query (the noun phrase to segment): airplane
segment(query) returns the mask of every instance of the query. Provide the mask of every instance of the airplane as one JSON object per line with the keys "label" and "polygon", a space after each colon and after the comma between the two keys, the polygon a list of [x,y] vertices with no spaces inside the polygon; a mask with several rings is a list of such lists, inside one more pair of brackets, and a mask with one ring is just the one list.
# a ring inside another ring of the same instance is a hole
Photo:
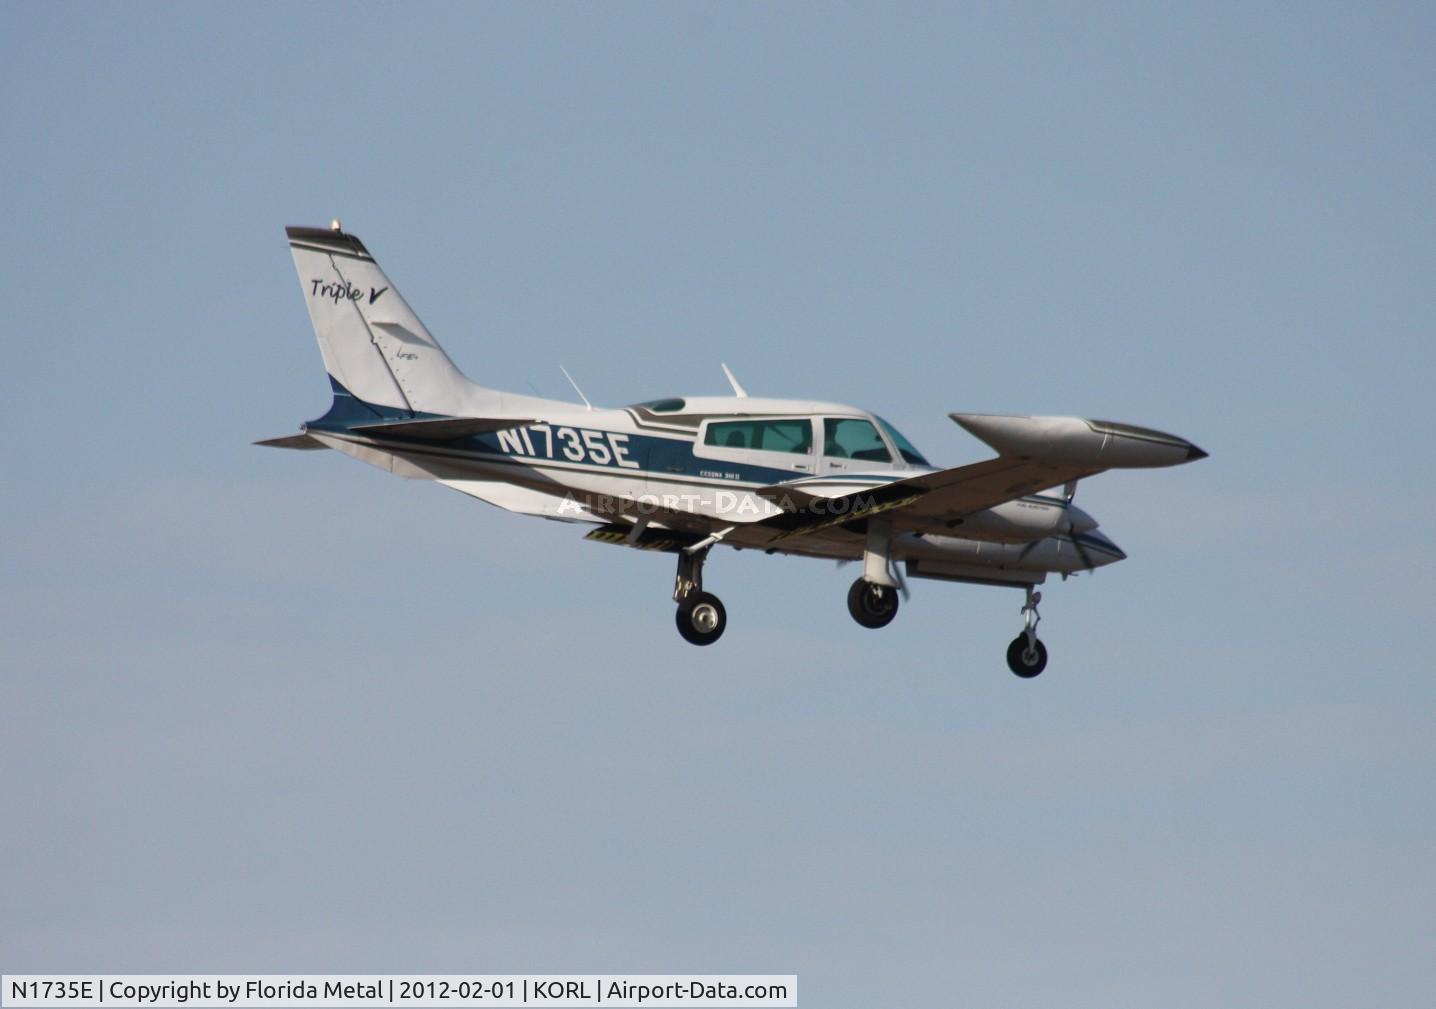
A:
{"label": "airplane", "polygon": [[846,598],[851,617],[864,628],[883,628],[893,620],[913,578],[1024,589],[1023,628],[1007,649],[1008,667],[1021,678],[1037,677],[1047,666],[1047,648],[1037,635],[1041,586],[1051,573],[1067,576],[1116,563],[1127,556],[1073,500],[1078,482],[1107,470],[1181,465],[1208,456],[1188,440],[1135,425],[1070,417],[950,413],[951,419],[998,453],[991,459],[954,468],[937,468],[895,427],[871,411],[838,403],[750,396],[724,363],[732,396],[672,396],[612,409],[594,408],[575,384],[582,405],[484,387],[459,371],[360,241],[335,219],[328,228],[289,227],[285,230],[334,398],[327,412],[292,435],[255,442],[285,449],[334,450],[401,477],[433,481],[514,513],[592,525],[587,540],[675,555],[676,629],[692,645],[712,645],[728,623],[723,603],[703,586],[704,563],[715,546],[862,563]]}

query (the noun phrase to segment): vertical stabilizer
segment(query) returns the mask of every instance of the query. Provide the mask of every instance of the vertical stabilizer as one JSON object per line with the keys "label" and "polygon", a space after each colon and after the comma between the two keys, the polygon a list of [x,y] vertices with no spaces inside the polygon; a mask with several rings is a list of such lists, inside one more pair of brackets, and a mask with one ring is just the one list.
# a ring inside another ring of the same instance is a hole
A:
{"label": "vertical stabilizer", "polygon": [[331,229],[292,227],[286,229],[302,290],[327,371],[334,380],[363,402],[417,413],[460,414],[471,404],[477,388],[459,371],[398,292],[358,238],[339,229],[337,221]]}

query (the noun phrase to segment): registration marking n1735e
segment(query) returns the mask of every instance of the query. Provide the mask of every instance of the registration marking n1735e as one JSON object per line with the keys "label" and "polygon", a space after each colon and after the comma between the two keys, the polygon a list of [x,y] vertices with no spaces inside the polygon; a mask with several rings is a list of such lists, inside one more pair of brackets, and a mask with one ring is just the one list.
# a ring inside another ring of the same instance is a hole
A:
{"label": "registration marking n1735e", "polygon": [[511,455],[550,459],[559,459],[575,463],[587,463],[603,466],[614,465],[629,469],[638,469],[641,465],[628,457],[629,435],[619,433],[544,424],[538,424],[523,428],[498,431],[499,450]]}

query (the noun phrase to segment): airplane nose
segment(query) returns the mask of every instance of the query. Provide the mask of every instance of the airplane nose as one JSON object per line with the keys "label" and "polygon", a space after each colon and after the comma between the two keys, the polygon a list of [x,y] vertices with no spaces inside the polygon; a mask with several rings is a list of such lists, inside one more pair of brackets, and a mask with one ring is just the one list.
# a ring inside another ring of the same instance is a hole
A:
{"label": "airplane nose", "polygon": [[1100,567],[1126,559],[1127,555],[1111,539],[1099,532],[1086,532],[1074,537],[1088,559],[1092,567]]}
{"label": "airplane nose", "polygon": [[1098,528],[1099,524],[1096,519],[1082,509],[1069,503],[1066,507],[1066,518],[1069,525],[1069,530],[1071,534],[1089,533]]}

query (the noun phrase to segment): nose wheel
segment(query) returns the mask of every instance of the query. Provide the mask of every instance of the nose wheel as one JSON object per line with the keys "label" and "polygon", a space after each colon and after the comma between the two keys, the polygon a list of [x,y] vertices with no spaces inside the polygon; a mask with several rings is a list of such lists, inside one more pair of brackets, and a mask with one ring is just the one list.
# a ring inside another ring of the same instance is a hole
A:
{"label": "nose wheel", "polygon": [[1041,600],[1041,592],[1036,592],[1030,584],[1026,589],[1026,600],[1022,610],[1025,625],[1024,631],[1013,640],[1007,650],[1007,662],[1012,672],[1022,678],[1034,678],[1046,669],[1048,659],[1046,647],[1036,636],[1036,628],[1041,619],[1037,607]]}
{"label": "nose wheel", "polygon": [[1022,678],[1032,678],[1038,676],[1045,668],[1048,660],[1046,646],[1039,640],[1034,639],[1030,645],[1025,632],[1012,641],[1007,650],[1007,662],[1013,673]]}
{"label": "nose wheel", "polygon": [[726,611],[718,597],[702,590],[702,570],[709,548],[705,547],[693,553],[679,552],[673,599],[678,603],[675,619],[678,631],[685,640],[695,645],[704,646],[714,643],[720,638],[726,627]]}

